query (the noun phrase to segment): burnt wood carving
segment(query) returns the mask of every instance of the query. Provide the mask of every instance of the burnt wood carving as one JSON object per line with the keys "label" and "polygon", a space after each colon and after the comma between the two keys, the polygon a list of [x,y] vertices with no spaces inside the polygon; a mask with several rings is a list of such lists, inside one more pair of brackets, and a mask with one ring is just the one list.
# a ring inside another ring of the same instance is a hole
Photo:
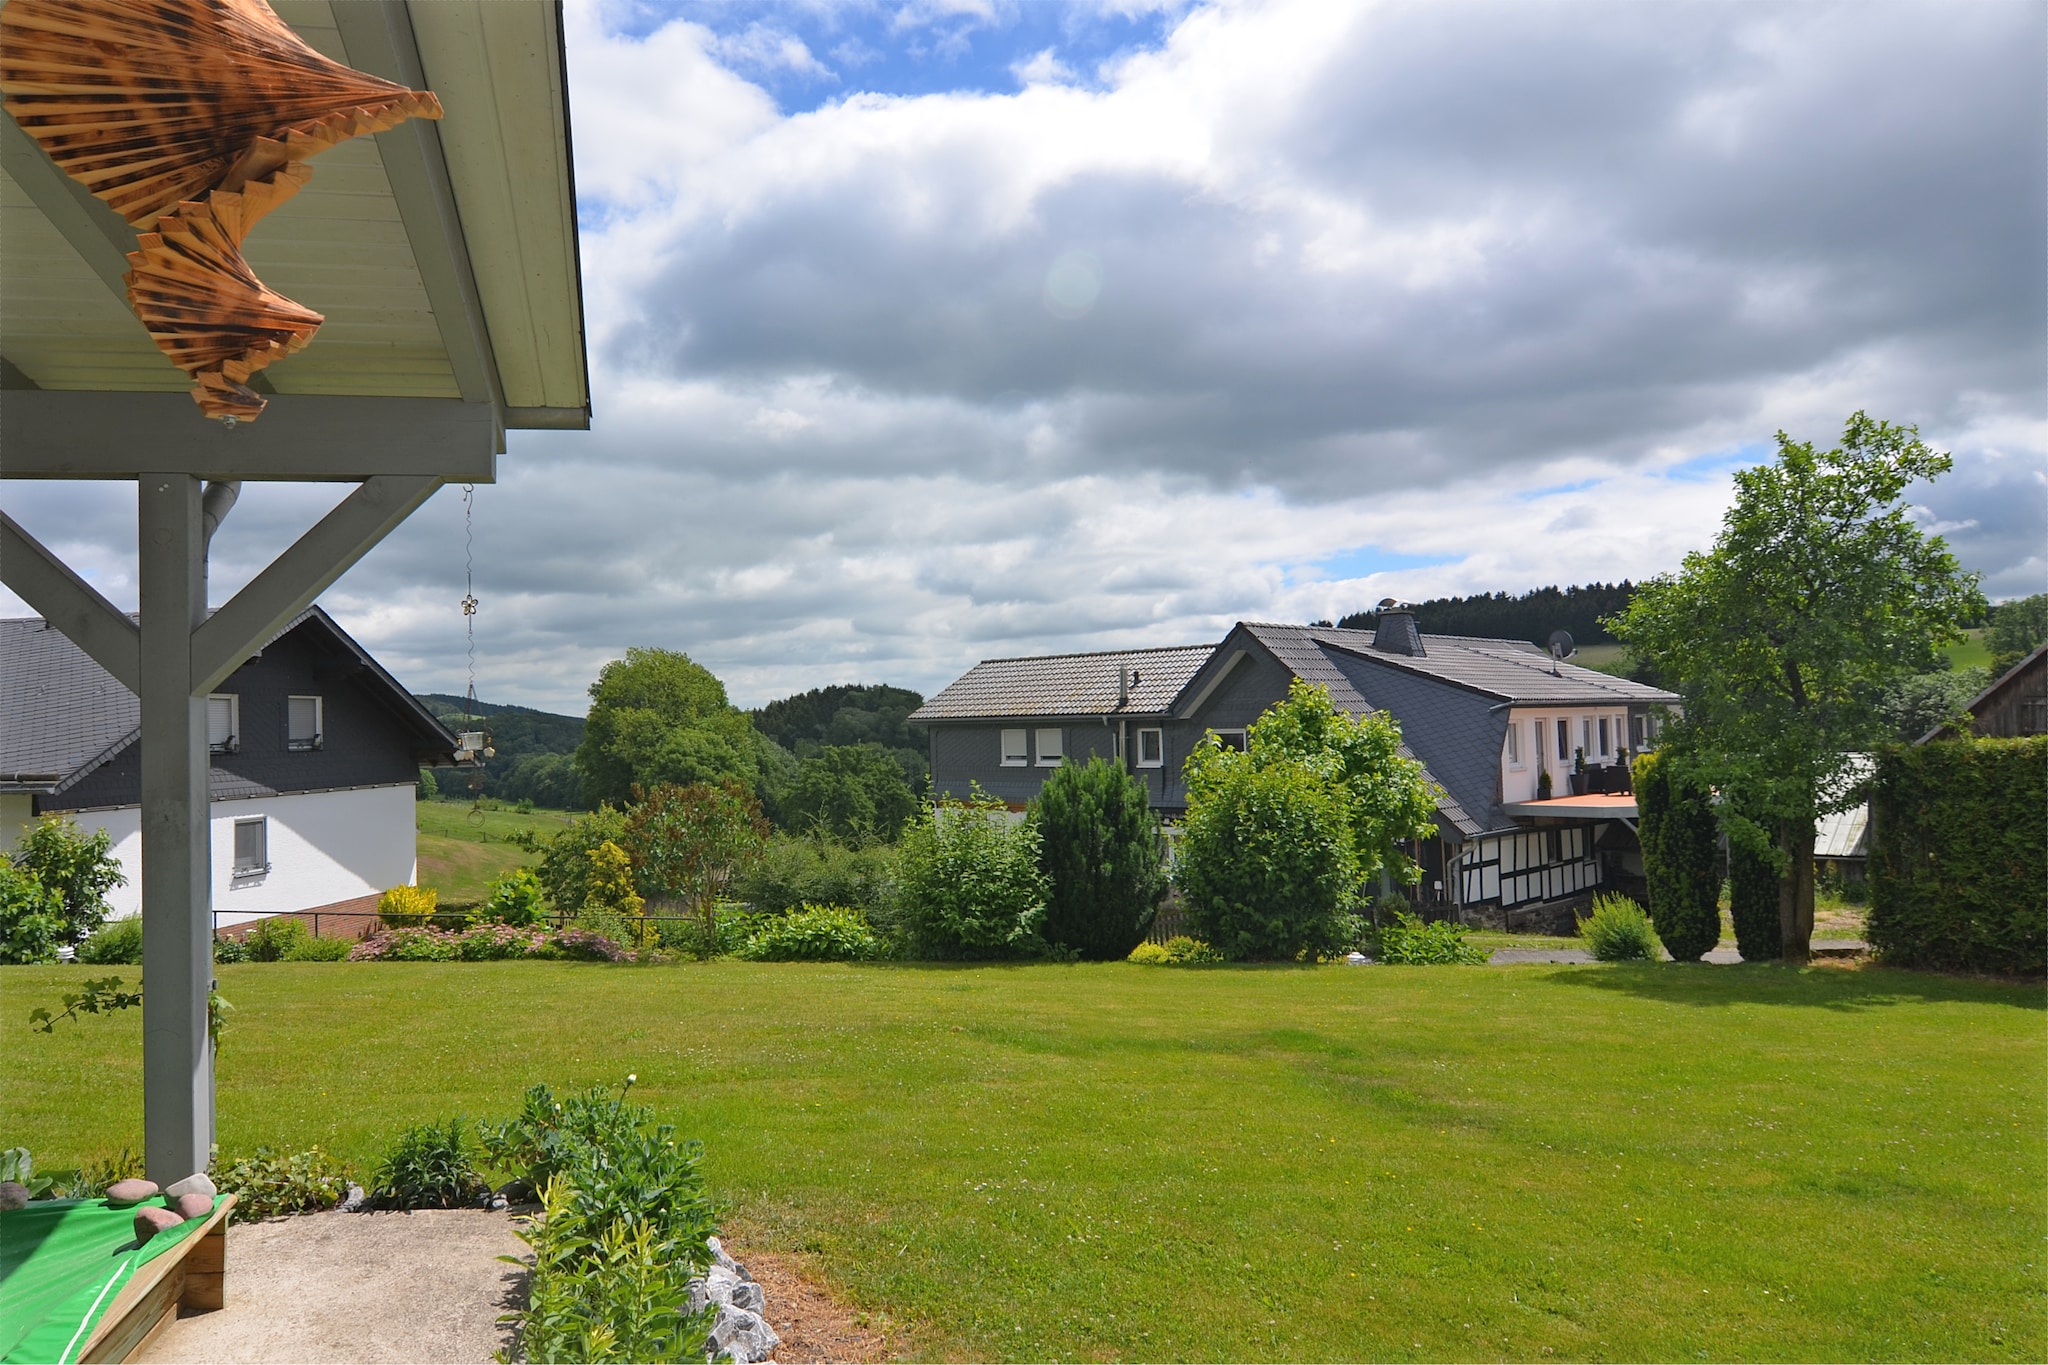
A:
{"label": "burnt wood carving", "polygon": [[194,398],[208,416],[253,420],[267,401],[247,385],[254,372],[306,346],[323,317],[265,287],[242,257],[241,244],[255,223],[299,190],[312,175],[304,160],[345,139],[384,131],[411,117],[440,118],[437,98],[348,68],[311,49],[261,0],[10,0],[0,12],[0,87],[6,108],[63,171],[142,230],[127,279],[130,304],[164,354],[195,379]]}

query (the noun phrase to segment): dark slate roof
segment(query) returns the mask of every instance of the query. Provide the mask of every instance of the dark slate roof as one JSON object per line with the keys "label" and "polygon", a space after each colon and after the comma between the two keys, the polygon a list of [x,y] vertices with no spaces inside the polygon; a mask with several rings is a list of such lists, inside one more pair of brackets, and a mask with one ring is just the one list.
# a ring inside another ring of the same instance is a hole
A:
{"label": "dark slate roof", "polygon": [[[1327,655],[1316,637],[1326,632],[1318,628],[1260,623],[1241,623],[1239,627],[1263,645],[1283,666],[1303,681],[1327,688],[1334,706],[1355,716],[1377,709],[1362,696],[1350,677]],[[1425,762],[1424,775],[1445,794],[1438,807],[1438,813],[1468,837],[1484,832],[1485,825],[1474,817]],[[1421,762],[1419,756],[1404,742],[1399,750],[1404,757]],[[1368,633],[1345,631],[1345,635]]]}
{"label": "dark slate roof", "polygon": [[[907,719],[913,723],[982,719],[1119,715],[1153,715],[1165,713],[1188,681],[1215,652],[1214,643],[1166,648],[985,660],[931,698]],[[1118,670],[1137,670],[1140,678],[1124,706],[1118,706]]]}
{"label": "dark slate roof", "polygon": [[1675,704],[1680,700],[1674,693],[1568,663],[1555,663],[1547,654],[1524,642],[1438,635],[1422,635],[1425,654],[1414,656],[1373,650],[1374,632],[1325,628],[1303,628],[1318,643],[1491,696],[1497,700],[1530,705]]}
{"label": "dark slate roof", "polygon": [[139,726],[139,700],[54,627],[37,618],[0,620],[0,790],[49,790],[76,771],[94,766],[131,741]]}
{"label": "dark slate roof", "polygon": [[[133,743],[139,735],[140,701],[64,635],[38,618],[0,619],[0,791],[59,792]],[[383,667],[317,605],[292,618],[265,646],[306,625],[319,630],[352,656],[387,694],[384,700],[429,748],[444,751],[452,762],[455,737]],[[213,799],[270,793],[240,777],[213,768],[210,786]]]}

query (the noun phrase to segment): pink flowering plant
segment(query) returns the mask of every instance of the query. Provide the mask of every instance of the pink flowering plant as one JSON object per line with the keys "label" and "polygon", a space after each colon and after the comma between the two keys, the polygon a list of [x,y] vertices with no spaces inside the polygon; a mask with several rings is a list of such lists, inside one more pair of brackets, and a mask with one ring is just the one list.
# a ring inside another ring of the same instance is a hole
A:
{"label": "pink flowering plant", "polygon": [[621,962],[633,960],[633,955],[607,936],[583,929],[550,930],[543,927],[485,923],[458,932],[426,927],[404,927],[382,930],[360,942],[350,953],[350,961],[487,961],[538,958]]}

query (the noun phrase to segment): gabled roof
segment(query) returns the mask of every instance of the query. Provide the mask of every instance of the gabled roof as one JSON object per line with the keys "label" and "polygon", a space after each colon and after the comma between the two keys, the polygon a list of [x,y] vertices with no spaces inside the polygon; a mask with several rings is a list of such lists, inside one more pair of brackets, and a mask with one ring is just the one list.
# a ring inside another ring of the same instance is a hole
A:
{"label": "gabled roof", "polygon": [[[1177,647],[984,660],[938,693],[907,718],[913,723],[984,719],[1163,715],[1181,692],[1216,649],[1214,643]],[[1119,674],[1138,673],[1127,700],[1119,705]]]}
{"label": "gabled roof", "polygon": [[1556,662],[1534,646],[1518,641],[1435,635],[1422,635],[1424,655],[1406,655],[1373,649],[1375,632],[1326,628],[1302,628],[1317,643],[1513,703],[1531,705],[1674,704],[1680,700],[1675,693],[1565,662]]}
{"label": "gabled roof", "polygon": [[[134,742],[139,735],[139,700],[59,631],[38,618],[0,619],[0,790],[56,794]],[[317,606],[308,608],[273,636],[266,646],[301,628],[313,630],[355,660],[369,676],[373,692],[414,736],[420,748],[453,758],[455,737],[362,647]]]}
{"label": "gabled roof", "polygon": [[[1985,711],[2006,691],[2015,690],[2022,686],[2027,678],[2041,668],[2044,655],[2048,655],[2048,643],[2043,643],[1995,679],[1962,709],[1973,718]],[[1955,726],[1944,723],[1935,727],[1915,742],[1920,746],[1939,739],[1955,737],[1958,732]]]}
{"label": "gabled roof", "polygon": [[[1378,710],[1360,694],[1350,678],[1334,665],[1323,650],[1317,636],[1327,633],[1320,628],[1258,623],[1240,623],[1238,629],[1253,637],[1296,677],[1328,690],[1334,707],[1357,716]],[[1450,792],[1449,786],[1423,763],[1424,777],[1444,794],[1437,808],[1440,815],[1468,837],[1483,832],[1485,828]],[[1405,741],[1398,750],[1404,758],[1423,762]],[[1345,631],[1345,635],[1370,633]]]}

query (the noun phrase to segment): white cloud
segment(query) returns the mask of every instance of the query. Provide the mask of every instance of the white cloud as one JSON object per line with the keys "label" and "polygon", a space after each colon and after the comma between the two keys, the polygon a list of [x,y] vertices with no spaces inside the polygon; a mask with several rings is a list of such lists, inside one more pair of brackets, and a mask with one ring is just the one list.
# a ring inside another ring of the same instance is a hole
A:
{"label": "white cloud", "polygon": [[[1738,458],[1763,458],[1775,430],[1827,441],[1856,408],[1919,425],[1958,465],[1913,497],[1995,595],[2041,590],[2048,530],[2048,419],[2042,396],[2043,12],[2036,7],[1372,6],[1280,1],[1190,8],[1162,42],[1076,82],[1019,52],[1020,91],[902,96],[862,93],[869,55],[832,53],[847,94],[792,117],[744,76],[771,62],[824,79],[773,32],[725,39],[684,20],[626,38],[586,4],[569,7],[579,187],[598,211],[583,239],[597,425],[590,434],[520,433],[476,505],[481,695],[574,710],[595,668],[631,643],[688,649],[750,703],[829,681],[884,680],[930,689],[991,654],[1216,638],[1233,619],[1330,619],[1378,600],[1648,576],[1713,540]],[[327,604],[414,687],[461,691],[461,505],[445,492],[328,594]],[[117,500],[8,485],[8,507],[67,543],[121,598],[134,534]],[[250,491],[219,541],[215,579],[224,592],[338,493]],[[905,31],[942,31],[963,6],[903,8]],[[1419,566],[1357,573],[1376,555]]]}

